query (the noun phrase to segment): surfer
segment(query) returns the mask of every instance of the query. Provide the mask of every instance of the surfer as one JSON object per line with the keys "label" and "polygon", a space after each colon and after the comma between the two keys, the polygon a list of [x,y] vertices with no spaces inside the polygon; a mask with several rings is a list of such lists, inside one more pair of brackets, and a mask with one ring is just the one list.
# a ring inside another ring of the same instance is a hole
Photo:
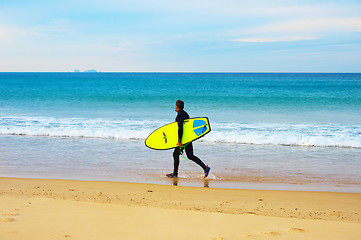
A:
{"label": "surfer", "polygon": [[198,157],[193,154],[193,149],[192,142],[189,143],[183,146],[182,142],[183,130],[183,121],[190,118],[187,112],[183,110],[184,106],[184,102],[181,100],[177,100],[175,104],[175,111],[177,112],[177,116],[175,120],[178,124],[178,144],[177,142],[178,147],[176,147],[173,153],[174,163],[174,169],[173,173],[166,174],[168,178],[173,178],[178,177],[179,157],[181,153],[181,148],[183,147],[185,151],[188,158],[196,163],[201,167],[203,168],[204,172],[204,177],[205,179],[208,175],[210,171],[210,167],[205,165]]}

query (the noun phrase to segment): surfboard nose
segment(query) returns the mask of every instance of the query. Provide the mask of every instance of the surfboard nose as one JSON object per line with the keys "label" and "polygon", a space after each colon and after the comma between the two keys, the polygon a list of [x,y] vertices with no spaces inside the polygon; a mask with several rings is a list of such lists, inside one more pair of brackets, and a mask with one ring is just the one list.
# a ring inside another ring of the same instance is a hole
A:
{"label": "surfboard nose", "polygon": [[198,136],[205,132],[206,130],[207,132],[207,125],[206,121],[202,120],[195,120],[193,123],[193,129],[194,133]]}

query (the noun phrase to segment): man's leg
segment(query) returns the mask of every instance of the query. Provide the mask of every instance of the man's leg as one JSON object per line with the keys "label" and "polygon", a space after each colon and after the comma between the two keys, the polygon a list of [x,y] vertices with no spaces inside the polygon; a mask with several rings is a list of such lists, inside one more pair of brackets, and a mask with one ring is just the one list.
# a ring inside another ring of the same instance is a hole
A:
{"label": "man's leg", "polygon": [[174,150],[173,154],[174,162],[174,169],[173,174],[177,176],[178,174],[179,161],[180,149],[181,148],[177,147]]}
{"label": "man's leg", "polygon": [[193,154],[193,148],[192,143],[189,143],[189,144],[185,146],[185,151],[187,155],[188,159],[192,160],[193,161],[199,165],[199,166],[203,168],[203,169],[205,172],[207,168],[205,164],[197,157]]}

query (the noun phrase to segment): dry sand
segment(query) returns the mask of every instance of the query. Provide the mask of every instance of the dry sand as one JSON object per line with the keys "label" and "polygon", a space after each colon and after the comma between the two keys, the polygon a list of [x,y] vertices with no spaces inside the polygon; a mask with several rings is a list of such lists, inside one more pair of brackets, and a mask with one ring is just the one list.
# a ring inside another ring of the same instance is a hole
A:
{"label": "dry sand", "polygon": [[78,239],[82,240],[103,239],[263,239],[334,239],[361,240],[361,194],[355,193],[280,191],[200,188],[131,183],[30,179],[0,178],[0,240],[23,239]]}

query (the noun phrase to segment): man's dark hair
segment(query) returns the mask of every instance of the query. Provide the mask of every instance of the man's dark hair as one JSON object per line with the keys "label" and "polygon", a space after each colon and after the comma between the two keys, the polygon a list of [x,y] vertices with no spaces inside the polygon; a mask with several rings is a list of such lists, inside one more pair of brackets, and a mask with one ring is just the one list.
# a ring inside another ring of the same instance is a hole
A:
{"label": "man's dark hair", "polygon": [[181,100],[177,100],[176,102],[176,106],[181,110],[183,110],[184,106],[184,102]]}

